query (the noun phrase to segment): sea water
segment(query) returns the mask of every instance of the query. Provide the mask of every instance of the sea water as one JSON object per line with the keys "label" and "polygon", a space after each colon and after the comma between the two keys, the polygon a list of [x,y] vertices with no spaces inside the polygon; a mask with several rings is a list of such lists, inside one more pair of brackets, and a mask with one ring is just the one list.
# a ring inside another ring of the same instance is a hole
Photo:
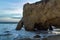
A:
{"label": "sea water", "polygon": [[[16,36],[12,34],[14,33],[11,31],[14,31],[17,25],[17,23],[0,23],[0,40],[13,40],[13,36]],[[8,33],[9,33],[9,34],[8,35]]]}
{"label": "sea water", "polygon": [[0,23],[0,40],[15,40],[17,38],[23,38],[27,37],[26,38],[31,37],[36,33],[33,32],[24,31],[26,30],[23,28],[21,30],[17,31],[15,30],[17,26],[18,23]]}
{"label": "sea water", "polygon": [[[0,23],[0,40],[16,40],[14,39],[18,40],[16,39],[27,38],[32,38],[33,40],[33,38],[37,33],[38,32],[33,32],[25,31],[25,29],[23,27],[21,30],[17,31],[15,30],[17,26],[18,23]],[[58,34],[59,33],[60,35],[60,29],[56,29],[56,30],[50,32],[42,31],[40,32],[39,30],[40,34],[37,35],[43,36],[41,38],[49,36]],[[58,30],[59,30],[59,31],[58,32]],[[51,32],[52,32],[52,33],[51,34]]]}
{"label": "sea water", "polygon": [[15,29],[17,25],[17,23],[15,24],[1,24],[0,22],[0,33],[4,32],[5,31],[10,31]]}

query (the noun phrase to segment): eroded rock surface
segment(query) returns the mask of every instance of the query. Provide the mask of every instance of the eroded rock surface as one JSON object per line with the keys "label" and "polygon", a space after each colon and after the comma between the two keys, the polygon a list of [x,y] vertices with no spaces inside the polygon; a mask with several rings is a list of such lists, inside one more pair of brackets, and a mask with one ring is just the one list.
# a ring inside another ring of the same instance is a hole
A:
{"label": "eroded rock surface", "polygon": [[[60,28],[60,0],[43,0],[32,4],[26,3],[23,8],[23,23],[26,30],[34,31],[32,30],[36,29],[34,27],[35,25],[33,24],[38,23],[36,24],[40,23],[39,26],[37,24],[37,30],[39,28],[41,30],[46,30],[50,27],[48,26],[52,26],[52,25]],[[21,29],[22,25],[21,27],[22,23],[22,18],[21,20],[18,24],[17,29],[16,27],[17,30]]]}

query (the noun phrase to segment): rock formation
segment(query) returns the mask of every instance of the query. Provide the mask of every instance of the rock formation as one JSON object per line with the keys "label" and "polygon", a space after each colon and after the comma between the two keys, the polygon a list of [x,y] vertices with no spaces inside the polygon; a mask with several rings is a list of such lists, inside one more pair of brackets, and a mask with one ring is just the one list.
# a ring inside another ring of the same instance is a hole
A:
{"label": "rock formation", "polygon": [[[15,29],[19,29],[17,30],[21,29],[22,26],[21,25],[25,24],[24,25],[24,26],[26,30],[31,30],[29,31],[36,29],[34,27],[36,23],[37,25],[37,30],[39,28],[41,30],[47,30],[51,25],[52,27],[52,25],[60,28],[60,0],[41,0],[41,1],[34,3],[31,4],[27,3],[24,5],[23,10],[23,24],[22,23],[22,18],[21,20],[18,24],[17,28]],[[39,23],[39,27],[38,25]]]}
{"label": "rock formation", "polygon": [[23,17],[19,22],[16,28],[16,30],[20,30],[23,26]]}

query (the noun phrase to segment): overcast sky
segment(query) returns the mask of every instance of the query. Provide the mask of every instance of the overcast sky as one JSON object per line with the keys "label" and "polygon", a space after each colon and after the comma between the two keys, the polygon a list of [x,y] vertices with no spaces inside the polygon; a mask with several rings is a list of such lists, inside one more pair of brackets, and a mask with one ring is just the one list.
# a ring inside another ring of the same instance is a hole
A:
{"label": "overcast sky", "polygon": [[[6,20],[13,21],[13,20],[18,21],[20,17],[21,19],[22,15],[24,14],[22,12],[23,12],[23,5],[28,2],[28,3],[33,3],[37,1],[40,1],[40,0],[0,0],[0,21],[6,21]],[[17,19],[18,19],[18,20]]]}

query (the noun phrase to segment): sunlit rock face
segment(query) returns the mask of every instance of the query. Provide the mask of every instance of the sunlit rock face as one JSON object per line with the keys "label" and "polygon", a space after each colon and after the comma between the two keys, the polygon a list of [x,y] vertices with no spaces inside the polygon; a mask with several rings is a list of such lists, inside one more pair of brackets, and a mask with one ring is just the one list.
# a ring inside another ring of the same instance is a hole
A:
{"label": "sunlit rock face", "polygon": [[[28,30],[33,31],[35,28],[34,29],[35,25],[36,23],[37,25],[37,30],[39,28],[39,30],[46,30],[50,27],[48,26],[53,26],[51,25],[58,27],[60,27],[60,0],[43,0],[32,4],[26,3],[23,8],[23,23],[26,30]],[[16,28],[17,30],[20,26],[20,29],[22,27],[21,24],[22,26],[21,22],[21,20],[18,24],[17,28]],[[38,25],[39,23],[39,26]]]}

